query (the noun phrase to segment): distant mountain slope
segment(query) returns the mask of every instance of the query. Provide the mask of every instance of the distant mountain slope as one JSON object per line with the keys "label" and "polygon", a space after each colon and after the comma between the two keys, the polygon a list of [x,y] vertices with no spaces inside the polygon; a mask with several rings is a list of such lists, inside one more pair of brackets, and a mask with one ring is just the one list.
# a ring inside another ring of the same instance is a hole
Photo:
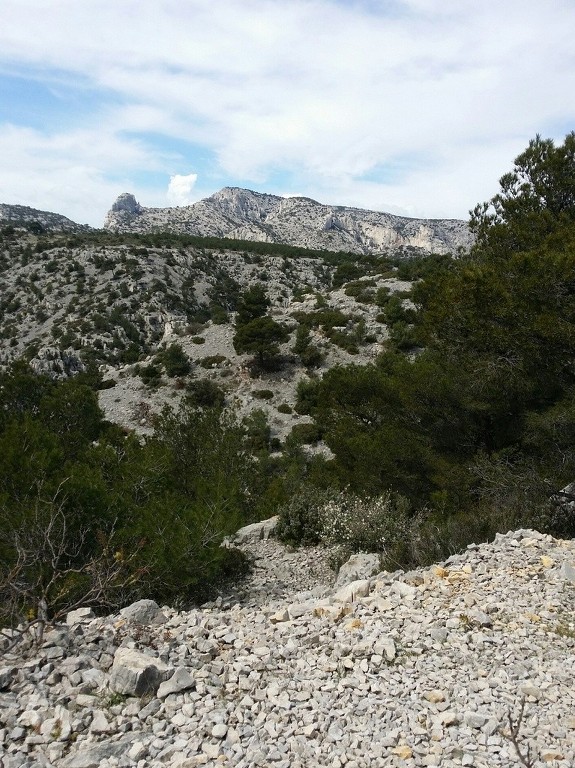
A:
{"label": "distant mountain slope", "polygon": [[60,214],[38,210],[27,206],[17,205],[0,204],[0,226],[12,225],[18,227],[34,228],[37,232],[63,232],[76,233],[89,231],[91,228],[87,225],[82,225],[75,222]]}
{"label": "distant mountain slope", "polygon": [[308,198],[300,197],[285,198],[237,188],[226,187],[213,195],[190,206],[171,208],[144,208],[128,192],[120,195],[106,216],[104,229],[122,233],[132,232],[147,233],[160,230],[197,235],[270,242],[279,242],[312,249],[340,250],[368,254],[398,249],[413,248],[427,252],[444,253],[469,248],[473,240],[465,221],[451,219],[415,219],[350,207],[324,205]]}

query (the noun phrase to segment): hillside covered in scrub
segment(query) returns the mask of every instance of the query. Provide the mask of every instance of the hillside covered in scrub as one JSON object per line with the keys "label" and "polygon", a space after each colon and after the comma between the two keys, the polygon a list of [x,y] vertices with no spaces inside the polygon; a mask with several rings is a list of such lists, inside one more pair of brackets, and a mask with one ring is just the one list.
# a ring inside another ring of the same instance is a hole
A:
{"label": "hillside covered in scrub", "polygon": [[160,232],[42,232],[31,226],[4,225],[0,247],[0,324],[4,368],[0,376],[0,599],[3,624],[46,612],[54,617],[79,604],[109,609],[140,597],[181,604],[204,599],[229,579],[239,579],[246,565],[241,552],[220,547],[221,539],[244,524],[280,513],[280,535],[291,544],[333,545],[335,566],[355,551],[378,552],[386,569],[420,567],[505,530],[530,527],[555,536],[573,537],[575,520],[564,488],[575,479],[575,133],[559,146],[536,137],[502,180],[499,194],[474,210],[469,226],[476,240],[469,253],[420,255],[310,251],[279,243],[251,242]]}

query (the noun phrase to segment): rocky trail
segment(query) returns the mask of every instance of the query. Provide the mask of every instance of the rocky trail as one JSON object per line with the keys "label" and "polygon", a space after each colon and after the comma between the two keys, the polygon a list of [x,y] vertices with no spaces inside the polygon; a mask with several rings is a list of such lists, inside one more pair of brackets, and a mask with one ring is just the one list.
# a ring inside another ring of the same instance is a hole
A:
{"label": "rocky trail", "polygon": [[[510,533],[425,570],[367,575],[351,568],[339,574],[337,584],[321,549],[292,551],[252,529],[237,542],[255,558],[253,573],[237,590],[195,610],[179,612],[143,600],[112,616],[96,617],[86,608],[68,615],[66,622],[47,630],[40,648],[18,647],[0,657],[0,764],[5,768],[144,768],[210,766],[309,768],[316,766],[419,768],[424,766],[490,768],[521,765],[518,749],[528,762],[522,765],[570,768],[575,764],[575,541],[560,541],[530,530]],[[522,701],[524,709],[515,746],[510,738],[508,716],[516,725]]]}

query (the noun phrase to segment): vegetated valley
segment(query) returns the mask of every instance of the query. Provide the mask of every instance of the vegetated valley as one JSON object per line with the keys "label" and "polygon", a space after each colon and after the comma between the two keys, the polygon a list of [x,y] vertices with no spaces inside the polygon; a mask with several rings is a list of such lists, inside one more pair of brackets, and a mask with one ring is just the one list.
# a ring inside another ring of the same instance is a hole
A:
{"label": "vegetated valley", "polygon": [[41,609],[54,617],[82,604],[109,610],[142,596],[182,604],[205,599],[227,580],[239,579],[247,566],[239,551],[219,546],[223,538],[245,524],[280,513],[280,536],[295,545],[330,543],[336,566],[354,552],[378,552],[389,570],[425,565],[509,529],[531,527],[563,537],[575,536],[575,517],[558,492],[575,479],[575,134],[570,134],[561,146],[536,138],[501,180],[500,194],[474,211],[469,224],[476,241],[468,251],[434,254],[406,246],[374,253],[310,250],[282,243],[203,237],[167,231],[127,232],[92,230],[25,209],[0,221],[0,331],[3,368],[0,377],[0,622],[5,625],[36,617]]}

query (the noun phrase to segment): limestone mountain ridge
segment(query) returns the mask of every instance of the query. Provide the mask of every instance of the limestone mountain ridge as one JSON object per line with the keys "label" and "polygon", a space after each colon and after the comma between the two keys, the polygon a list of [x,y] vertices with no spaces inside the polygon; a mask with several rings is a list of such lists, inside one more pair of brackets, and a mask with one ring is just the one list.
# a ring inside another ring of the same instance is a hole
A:
{"label": "limestone mountain ridge", "polygon": [[425,252],[446,253],[469,248],[473,238],[465,221],[454,219],[417,219],[352,207],[325,205],[306,197],[282,197],[234,187],[226,187],[218,192],[189,206],[160,208],[144,208],[131,193],[125,193],[119,196],[106,216],[103,229],[119,233],[147,233],[159,231],[265,242],[276,242],[313,249],[339,250],[362,254],[376,254],[386,250],[412,248]]}
{"label": "limestone mountain ridge", "polygon": [[[20,206],[0,205],[0,365],[23,356],[35,371],[54,377],[74,376],[93,358],[109,379],[110,388],[100,391],[100,403],[108,418],[128,428],[146,432],[168,397],[179,398],[182,384],[208,379],[223,390],[226,401],[244,414],[258,409],[268,417],[273,438],[283,439],[297,422],[308,420],[295,412],[297,385],[309,372],[295,349],[299,325],[318,315],[309,337],[309,348],[316,356],[312,374],[321,376],[335,365],[372,363],[387,344],[390,333],[382,308],[387,299],[404,302],[409,313],[410,278],[402,274],[417,255],[427,258],[429,252],[417,245],[398,245],[397,230],[389,230],[388,245],[380,247],[377,260],[362,251],[360,240],[350,241],[351,223],[361,221],[364,235],[368,217],[400,221],[399,217],[347,208],[329,208],[306,198],[283,198],[228,187],[196,205],[178,209],[145,209],[129,194],[120,195],[107,218],[107,229],[99,230],[75,224],[65,217]],[[280,351],[286,364],[280,370],[255,379],[245,373],[250,358],[234,348],[234,314],[240,293],[258,284],[264,285],[270,302],[269,314],[290,332]],[[157,368],[163,351],[174,344],[181,347],[193,370],[183,383],[161,375],[149,382],[138,371]],[[170,231],[170,211],[180,216],[181,232]],[[289,247],[306,242],[312,250],[297,252]],[[455,231],[468,233],[463,222],[452,222]],[[336,228],[335,221],[351,222],[346,231]],[[202,241],[201,235],[221,238],[220,243]],[[417,220],[402,219],[405,226],[416,227]]]}
{"label": "limestone mountain ridge", "polygon": [[87,225],[79,224],[60,214],[36,209],[28,206],[3,204],[0,203],[0,226],[4,227],[9,226],[29,228],[35,229],[37,233],[74,233],[87,232],[92,228]]}

